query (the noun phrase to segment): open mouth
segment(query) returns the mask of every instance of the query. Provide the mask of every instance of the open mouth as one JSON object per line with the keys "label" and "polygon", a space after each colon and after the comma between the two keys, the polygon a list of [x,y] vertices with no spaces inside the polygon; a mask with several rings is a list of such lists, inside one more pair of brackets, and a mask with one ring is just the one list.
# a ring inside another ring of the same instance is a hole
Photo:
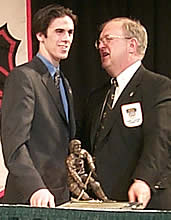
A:
{"label": "open mouth", "polygon": [[69,46],[67,45],[60,45],[58,46],[62,49],[66,49],[64,50],[68,49]]}
{"label": "open mouth", "polygon": [[109,53],[107,52],[103,52],[103,57],[105,57],[109,55]]}
{"label": "open mouth", "polygon": [[101,52],[101,57],[104,58],[108,56],[109,56],[110,53],[105,51]]}

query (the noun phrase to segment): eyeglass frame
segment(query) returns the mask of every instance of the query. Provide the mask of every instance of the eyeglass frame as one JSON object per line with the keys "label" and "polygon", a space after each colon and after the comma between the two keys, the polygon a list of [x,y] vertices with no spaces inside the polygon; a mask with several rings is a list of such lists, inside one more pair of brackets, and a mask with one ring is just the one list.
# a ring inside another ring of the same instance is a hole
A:
{"label": "eyeglass frame", "polygon": [[95,48],[98,49],[99,49],[99,46],[98,46],[101,42],[106,45],[106,44],[115,39],[130,39],[134,37],[122,36],[117,36],[111,35],[107,35],[103,37],[104,38],[98,39],[95,41]]}

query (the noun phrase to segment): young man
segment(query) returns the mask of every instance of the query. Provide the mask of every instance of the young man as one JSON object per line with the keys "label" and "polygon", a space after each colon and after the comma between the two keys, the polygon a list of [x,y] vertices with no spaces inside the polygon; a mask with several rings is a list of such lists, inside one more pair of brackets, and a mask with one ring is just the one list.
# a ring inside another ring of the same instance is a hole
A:
{"label": "young man", "polygon": [[[166,209],[171,209],[171,138],[171,81],[165,77],[145,69],[141,62],[145,54],[147,46],[147,34],[145,29],[139,22],[126,18],[115,18],[103,24],[99,38],[96,42],[96,47],[99,51],[101,59],[102,66],[112,78],[113,87],[108,83],[102,88],[97,90],[90,96],[87,108],[87,115],[85,118],[85,131],[84,135],[87,140],[85,146],[89,145],[96,161],[97,176],[105,192],[109,199],[121,201],[128,200],[131,202],[137,201],[143,203],[143,208]],[[111,92],[110,87],[115,89],[108,99],[108,95]]]}
{"label": "young man", "polygon": [[23,65],[17,67],[10,73],[5,85],[2,109],[2,142],[5,164],[9,171],[6,184],[5,195],[1,203],[15,204],[19,203],[28,204],[32,206],[47,207],[54,207],[69,200],[69,191],[67,185],[67,172],[65,164],[65,160],[68,154],[69,140],[75,136],[75,122],[73,108],[72,92],[69,83],[60,70],[60,61],[67,58],[73,39],[74,31],[74,27],[78,18],[73,14],[71,10],[58,5],[50,5],[39,10],[35,15],[33,19],[33,30],[39,43],[39,51],[32,61]]}

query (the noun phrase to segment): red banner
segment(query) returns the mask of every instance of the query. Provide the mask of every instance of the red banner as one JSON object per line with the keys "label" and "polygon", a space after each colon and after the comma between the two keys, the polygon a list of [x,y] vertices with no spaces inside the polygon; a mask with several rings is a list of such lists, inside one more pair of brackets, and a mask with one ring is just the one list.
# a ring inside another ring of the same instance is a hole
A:
{"label": "red banner", "polygon": [[[0,108],[1,106],[1,102],[3,94],[3,89],[6,78],[11,70],[17,65],[19,65],[32,59],[32,52],[31,17],[31,0],[5,0],[1,2],[0,13]],[[1,145],[0,148],[0,197],[4,196],[4,190],[6,179],[7,174],[7,170],[4,165],[4,162],[1,150]]]}
{"label": "red banner", "polygon": [[8,74],[15,66],[31,60],[32,56],[32,48],[31,25],[31,0],[6,0],[1,3],[0,12],[1,16],[0,17],[0,98],[2,98],[3,87],[6,78]]}

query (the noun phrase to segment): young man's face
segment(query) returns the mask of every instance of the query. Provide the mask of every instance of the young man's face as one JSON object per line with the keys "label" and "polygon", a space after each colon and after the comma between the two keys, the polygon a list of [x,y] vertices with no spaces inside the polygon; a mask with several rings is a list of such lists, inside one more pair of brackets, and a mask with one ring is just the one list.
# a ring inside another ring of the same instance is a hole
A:
{"label": "young man's face", "polygon": [[51,22],[47,30],[47,36],[43,35],[43,34],[38,32],[37,37],[40,43],[40,51],[38,51],[52,63],[55,65],[58,65],[61,59],[66,59],[68,56],[69,51],[73,40],[74,30],[74,24],[72,19],[68,16],[63,16],[65,17],[56,18]]}

